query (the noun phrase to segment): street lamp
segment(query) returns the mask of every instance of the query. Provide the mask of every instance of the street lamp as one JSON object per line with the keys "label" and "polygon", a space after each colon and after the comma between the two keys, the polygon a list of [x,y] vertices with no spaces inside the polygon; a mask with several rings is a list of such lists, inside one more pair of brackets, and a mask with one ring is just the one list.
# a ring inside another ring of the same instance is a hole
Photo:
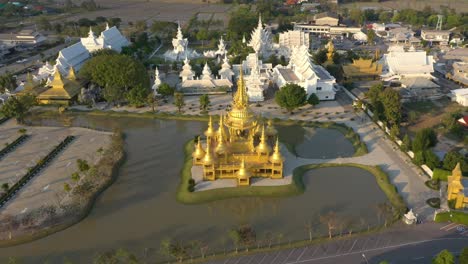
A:
{"label": "street lamp", "polygon": [[362,256],[364,259],[366,263],[367,264],[369,264],[368,260],[363,252]]}

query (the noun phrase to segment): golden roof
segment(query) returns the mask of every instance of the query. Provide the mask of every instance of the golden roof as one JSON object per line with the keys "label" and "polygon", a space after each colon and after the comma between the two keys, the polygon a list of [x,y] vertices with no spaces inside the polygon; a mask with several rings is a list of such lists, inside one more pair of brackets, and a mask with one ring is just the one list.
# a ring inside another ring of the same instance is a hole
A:
{"label": "golden roof", "polygon": [[284,159],[283,158],[279,150],[279,140],[277,136],[276,144],[275,145],[274,152],[270,158],[269,161],[273,163],[278,163],[283,162]]}
{"label": "golden roof", "polygon": [[194,158],[198,159],[202,159],[205,155],[205,151],[204,151],[202,146],[201,143],[200,137],[198,137],[198,142],[195,150],[193,154],[192,155]]}
{"label": "golden roof", "polygon": [[256,126],[255,117],[253,113],[250,109],[248,103],[248,96],[246,90],[245,83],[244,85],[243,73],[241,69],[238,84],[238,88],[236,93],[234,96],[232,106],[232,110],[228,112],[228,114],[226,122],[226,126],[235,129],[240,130],[244,130],[252,128]]}
{"label": "golden roof", "polygon": [[268,154],[271,152],[271,148],[266,141],[265,130],[265,128],[266,127],[262,126],[262,131],[260,139],[260,143],[258,144],[256,148],[256,152],[260,154]]}
{"label": "golden roof", "polygon": [[342,66],[344,74],[344,75],[348,77],[368,75],[380,75],[382,72],[382,65],[375,62],[374,63],[372,59],[366,59],[360,58],[356,60],[354,60],[352,64],[344,65]]}
{"label": "golden roof", "polygon": [[454,169],[452,171],[452,177],[455,179],[461,179],[462,177],[462,173],[461,169],[460,162],[458,162]]}
{"label": "golden roof", "polygon": [[76,96],[80,91],[81,85],[75,80],[68,80],[64,81],[60,71],[56,68],[54,75],[54,78],[50,85],[53,87],[45,91],[38,95],[38,99],[65,99],[69,100]]}
{"label": "golden roof", "polygon": [[215,130],[213,129],[212,116],[209,117],[208,127],[206,131],[204,133],[206,137],[213,137],[215,134]]}
{"label": "golden roof", "polygon": [[67,78],[69,80],[75,81],[76,79],[76,73],[72,65],[69,70],[69,72]]}
{"label": "golden roof", "polygon": [[243,157],[239,169],[237,173],[237,178],[240,179],[247,179],[251,177],[251,173],[249,171],[245,166],[245,161]]}
{"label": "golden roof", "polygon": [[228,152],[228,146],[226,145],[225,136],[225,131],[223,121],[223,117],[221,114],[220,118],[219,127],[217,134],[217,145],[215,150],[216,154],[220,155],[227,154]]}

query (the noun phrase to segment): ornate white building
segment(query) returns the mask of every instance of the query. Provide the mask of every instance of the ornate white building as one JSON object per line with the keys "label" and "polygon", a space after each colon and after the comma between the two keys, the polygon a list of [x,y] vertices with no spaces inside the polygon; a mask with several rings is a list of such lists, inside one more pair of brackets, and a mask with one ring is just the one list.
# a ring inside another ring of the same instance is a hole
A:
{"label": "ornate white building", "polygon": [[190,62],[187,57],[184,61],[184,65],[180,74],[179,75],[183,81],[178,85],[178,90],[186,94],[194,95],[197,94],[214,94],[225,93],[229,90],[231,90],[233,85],[232,80],[227,77],[233,76],[229,74],[230,67],[226,60],[227,65],[223,64],[225,71],[220,70],[220,77],[215,77],[212,72],[207,63],[205,65],[202,72],[201,76],[198,78],[195,77],[195,73],[192,69],[189,63]]}
{"label": "ornate white building", "polygon": [[99,37],[96,37],[90,26],[88,37],[84,38],[80,40],[82,44],[90,53],[102,49],[112,49],[120,53],[123,47],[128,46],[130,43],[120,32],[115,26],[110,28],[106,23],[106,30],[102,31]]}
{"label": "ornate white building", "polygon": [[403,47],[399,45],[389,46],[388,53],[383,55],[382,61],[383,65],[382,77],[385,81],[389,81],[395,79],[401,80],[403,78],[423,77],[432,79],[431,73],[434,72],[433,64],[434,62],[433,56],[428,56],[425,51],[418,51],[413,48],[411,48],[406,52]]}
{"label": "ornate white building", "polygon": [[294,47],[298,47],[303,45],[307,47],[311,46],[310,45],[309,34],[299,30],[289,30],[286,32],[280,33],[279,36],[279,53],[287,58],[289,58]]}
{"label": "ornate white building", "polygon": [[246,84],[247,89],[247,93],[249,97],[249,101],[254,102],[264,101],[264,91],[269,88],[270,81],[272,78],[272,64],[269,63],[265,64],[259,59],[257,53],[252,53],[247,56],[246,60],[242,61],[242,64],[233,65],[233,69],[236,75],[239,75],[241,70],[243,71],[244,75],[244,80]]}
{"label": "ornate white building", "polygon": [[177,33],[176,38],[172,39],[173,50],[168,50],[164,55],[165,58],[171,60],[180,60],[183,58],[194,58],[199,57],[199,55],[196,51],[192,51],[192,50],[188,48],[188,39],[184,37],[179,23],[178,25]]}
{"label": "ornate white building", "polygon": [[248,44],[248,46],[252,47],[257,54],[264,56],[268,56],[271,51],[271,34],[268,30],[264,28],[262,23],[261,16],[259,16],[258,26],[254,30],[251,34],[251,38]]}
{"label": "ornate white building", "polygon": [[37,74],[33,76],[34,81],[37,81],[48,80],[50,76],[52,76],[54,73],[54,67],[55,66],[51,65],[47,60],[44,65],[40,68],[39,69]]}
{"label": "ornate white building", "polygon": [[304,88],[308,96],[314,92],[320,100],[334,100],[336,92],[334,86],[336,82],[335,78],[328,73],[322,66],[313,64],[307,47],[303,45],[298,47],[293,48],[290,61],[287,66],[277,65],[273,71],[273,79],[279,88],[280,88],[287,84],[292,83],[296,84]]}
{"label": "ornate white building", "polygon": [[204,52],[204,56],[209,58],[213,58],[217,56],[222,57],[227,54],[226,45],[222,37],[221,37],[219,41],[218,48],[218,50],[212,50],[206,51]]}
{"label": "ornate white building", "polygon": [[232,79],[234,75],[234,74],[233,70],[232,70],[227,57],[226,54],[224,56],[223,63],[220,70],[219,69],[219,74],[222,79],[227,79],[231,81],[232,83]]}
{"label": "ornate white building", "polygon": [[158,89],[162,82],[160,78],[159,71],[157,67],[156,66],[155,72],[154,83],[152,87],[153,93],[155,96],[158,95],[157,89]]}

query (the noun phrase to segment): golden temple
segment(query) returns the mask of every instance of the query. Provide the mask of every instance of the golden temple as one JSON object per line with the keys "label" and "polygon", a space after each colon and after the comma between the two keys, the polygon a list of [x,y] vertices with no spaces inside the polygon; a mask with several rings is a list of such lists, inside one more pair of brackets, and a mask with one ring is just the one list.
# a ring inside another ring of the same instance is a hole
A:
{"label": "golden temple", "polygon": [[468,208],[468,178],[463,177],[461,167],[459,162],[456,166],[452,172],[451,176],[447,176],[447,183],[448,187],[447,192],[447,201],[454,201],[454,208],[459,209]]}
{"label": "golden temple", "polygon": [[[243,77],[242,70],[238,82],[238,89],[233,99],[231,110],[225,115],[220,115],[219,125],[217,130],[214,129],[211,116],[208,123],[208,127],[204,134],[206,137],[206,147],[203,148],[200,137],[192,155],[194,165],[201,165],[203,168],[203,180],[210,181],[226,178],[231,179],[237,179],[238,186],[249,186],[251,177],[262,177],[266,178],[279,179],[283,178],[283,158],[280,152],[276,129],[272,125],[271,120],[266,127],[258,124],[257,118],[248,106],[248,97]],[[276,144],[274,139],[276,136]]]}
{"label": "golden temple", "polygon": [[382,72],[382,64],[375,62],[371,59],[367,59],[359,58],[360,59],[353,60],[353,64],[343,65],[342,67],[344,75],[345,80],[353,81],[370,80],[374,80],[379,79]]}
{"label": "golden temple", "polygon": [[54,78],[50,84],[51,88],[39,94],[37,97],[39,104],[50,104],[65,105],[69,105],[77,99],[79,93],[81,88],[81,84],[77,81],[75,72],[72,66],[70,69],[68,75],[65,79],[57,68],[55,69]]}

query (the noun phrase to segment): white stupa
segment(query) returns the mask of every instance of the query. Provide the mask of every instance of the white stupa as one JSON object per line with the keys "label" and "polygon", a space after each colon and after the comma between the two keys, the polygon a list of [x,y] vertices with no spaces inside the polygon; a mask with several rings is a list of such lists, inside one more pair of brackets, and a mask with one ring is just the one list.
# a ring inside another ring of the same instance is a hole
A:
{"label": "white stupa", "polygon": [[271,50],[271,36],[270,32],[266,29],[263,28],[262,19],[261,21],[261,16],[260,14],[257,28],[255,28],[251,35],[251,38],[248,44],[248,46],[252,47],[256,53],[260,55],[267,56],[268,54]]}
{"label": "white stupa", "polygon": [[217,56],[221,57],[227,54],[226,45],[222,37],[221,37],[219,41],[218,48],[215,52],[215,50],[209,50],[204,52],[204,56],[209,58],[213,58]]}
{"label": "white stupa", "polygon": [[184,66],[183,64],[182,70],[179,75],[182,79],[182,83],[183,82],[187,80],[193,80],[195,75],[195,73],[192,69],[191,65],[189,64],[190,62],[190,60],[186,57],[184,61]]}
{"label": "white stupa", "polygon": [[212,72],[207,63],[205,63],[205,65],[203,69],[201,79],[205,80],[209,80],[213,79],[213,75]]}
{"label": "white stupa", "polygon": [[48,80],[50,76],[52,76],[54,73],[54,67],[55,66],[51,65],[47,60],[44,65],[40,68],[39,69],[37,74],[33,76],[33,80],[36,81]]}
{"label": "white stupa", "polygon": [[221,79],[227,79],[231,81],[232,83],[232,77],[234,74],[233,70],[232,70],[227,57],[225,53],[223,63],[220,70],[219,69],[219,74]]}
{"label": "white stupa", "polygon": [[154,83],[152,87],[153,92],[155,96],[158,95],[157,89],[158,89],[162,82],[160,78],[159,71],[157,67],[156,66],[155,72],[155,76]]}
{"label": "white stupa", "polygon": [[172,39],[173,50],[168,50],[164,55],[165,58],[169,60],[181,60],[181,59],[186,57],[191,58],[199,57],[199,54],[195,51],[190,50],[188,47],[188,39],[184,37],[179,23],[178,25],[177,33],[176,38]]}
{"label": "white stupa", "polygon": [[264,101],[264,91],[268,88],[261,80],[259,64],[258,56],[256,62],[256,63],[253,64],[249,75],[244,78],[246,83],[248,98],[249,96],[249,101],[254,102]]}

